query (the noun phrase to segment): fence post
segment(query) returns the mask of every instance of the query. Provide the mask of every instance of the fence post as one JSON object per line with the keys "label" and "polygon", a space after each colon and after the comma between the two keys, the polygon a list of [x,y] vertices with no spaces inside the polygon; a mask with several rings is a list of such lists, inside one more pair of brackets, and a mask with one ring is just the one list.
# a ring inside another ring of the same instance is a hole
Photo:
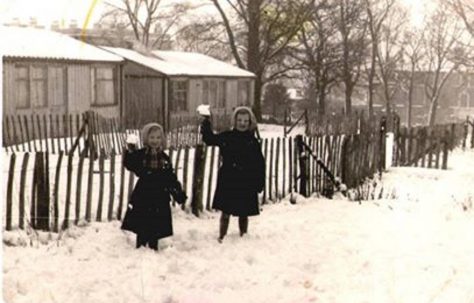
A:
{"label": "fence post", "polygon": [[195,216],[199,217],[199,212],[203,210],[203,200],[202,202],[203,194],[203,189],[205,158],[205,148],[202,144],[198,144],[195,148],[194,164],[194,168],[192,188],[192,197],[191,206],[192,212]]}
{"label": "fence post", "polygon": [[386,133],[387,121],[386,116],[382,116],[380,124],[380,138],[379,136],[380,144],[380,150],[379,169],[380,176],[382,172],[385,168],[385,161],[386,153],[385,149],[386,149],[385,139]]}
{"label": "fence post", "polygon": [[446,170],[447,169],[448,155],[450,148],[450,140],[449,136],[450,136],[449,132],[446,128],[444,132],[443,145],[443,156],[442,169]]}
{"label": "fence post", "polygon": [[307,172],[306,168],[307,156],[304,150],[303,142],[303,138],[302,135],[297,135],[295,138],[295,143],[297,151],[299,163],[300,173],[299,180],[300,178],[300,186],[299,193],[305,197],[307,197],[308,196],[307,191],[307,185],[308,179]]}

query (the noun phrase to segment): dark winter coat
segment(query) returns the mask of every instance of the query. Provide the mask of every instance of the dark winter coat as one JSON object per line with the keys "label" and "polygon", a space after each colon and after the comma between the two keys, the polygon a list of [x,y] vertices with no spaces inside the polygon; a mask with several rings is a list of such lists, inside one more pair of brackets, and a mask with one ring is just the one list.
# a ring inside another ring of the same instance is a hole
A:
{"label": "dark winter coat", "polygon": [[213,133],[210,121],[207,119],[202,122],[201,130],[204,142],[208,145],[219,146],[222,159],[222,164],[219,170],[217,178],[217,184],[213,201],[213,208],[235,216],[251,216],[259,214],[258,193],[263,190],[265,183],[265,163],[259,143],[251,131],[242,132],[235,130],[225,131],[218,134]]}
{"label": "dark winter coat", "polygon": [[158,153],[159,164],[157,169],[146,168],[144,161],[146,157],[146,148],[138,150],[127,151],[124,158],[124,164],[127,169],[134,173],[139,178],[133,191],[129,203],[129,207],[122,223],[122,229],[131,231],[138,234],[144,234],[150,237],[164,238],[173,234],[170,204],[170,193],[178,203],[184,203],[186,196],[183,191],[172,168],[169,156],[162,152]]}

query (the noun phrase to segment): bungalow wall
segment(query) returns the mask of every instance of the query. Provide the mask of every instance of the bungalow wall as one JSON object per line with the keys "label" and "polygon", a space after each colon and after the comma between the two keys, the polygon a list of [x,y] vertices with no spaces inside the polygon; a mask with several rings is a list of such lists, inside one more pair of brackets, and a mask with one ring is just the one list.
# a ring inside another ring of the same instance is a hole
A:
{"label": "bungalow wall", "polygon": [[120,92],[121,88],[120,73],[120,65],[107,63],[74,63],[66,61],[34,60],[7,60],[3,61],[3,89],[4,93],[3,108],[4,115],[56,114],[76,114],[89,110],[93,110],[106,117],[120,117]]}

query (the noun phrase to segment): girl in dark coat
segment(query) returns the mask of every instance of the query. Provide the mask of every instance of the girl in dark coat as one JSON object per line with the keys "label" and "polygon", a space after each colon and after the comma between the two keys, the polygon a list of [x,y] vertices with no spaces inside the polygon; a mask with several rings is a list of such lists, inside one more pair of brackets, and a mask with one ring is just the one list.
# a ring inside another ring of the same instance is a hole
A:
{"label": "girl in dark coat", "polygon": [[129,203],[122,225],[122,229],[131,231],[137,234],[136,248],[147,245],[154,250],[158,250],[158,239],[173,235],[172,224],[172,219],[170,205],[170,193],[179,204],[185,203],[186,197],[172,168],[170,159],[168,155],[164,153],[165,138],[162,127],[159,124],[151,123],[144,126],[141,134],[144,148],[137,150],[134,144],[128,144],[128,149],[124,158],[124,166],[139,178],[133,191]]}
{"label": "girl in dark coat", "polygon": [[211,123],[208,117],[204,119],[201,126],[201,130],[204,142],[208,145],[212,145],[219,146],[222,159],[222,164],[219,169],[216,188],[212,207],[221,211],[219,241],[221,243],[228,229],[230,215],[239,216],[239,225],[240,235],[243,236],[248,231],[248,216],[254,216],[259,214],[258,193],[263,191],[265,183],[265,162],[262,154],[260,145],[254,134],[257,126],[255,117],[249,107],[239,107],[234,110],[232,117],[232,129],[218,134],[213,134]]}

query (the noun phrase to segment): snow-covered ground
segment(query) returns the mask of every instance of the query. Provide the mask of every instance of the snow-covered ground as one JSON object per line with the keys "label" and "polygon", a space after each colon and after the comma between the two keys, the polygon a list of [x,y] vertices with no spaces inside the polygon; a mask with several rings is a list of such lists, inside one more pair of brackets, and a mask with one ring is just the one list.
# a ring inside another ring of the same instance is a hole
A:
{"label": "snow-covered ground", "polygon": [[135,236],[119,230],[120,222],[94,223],[84,227],[73,227],[58,236],[46,233],[4,232],[3,263],[3,297],[5,302],[95,302],[163,302],[170,303],[257,302],[474,302],[474,157],[474,152],[456,150],[450,158],[450,169],[446,171],[417,168],[391,168],[382,180],[384,197],[393,198],[373,201],[351,202],[339,197],[333,201],[315,197],[307,199],[299,197],[297,205],[290,205],[288,198],[277,204],[265,205],[260,216],[250,218],[250,234],[241,239],[238,235],[237,219],[232,218],[228,236],[222,244],[217,243],[218,214],[205,212],[200,219],[179,210],[174,210],[174,236],[160,241],[160,252],[134,248]]}

